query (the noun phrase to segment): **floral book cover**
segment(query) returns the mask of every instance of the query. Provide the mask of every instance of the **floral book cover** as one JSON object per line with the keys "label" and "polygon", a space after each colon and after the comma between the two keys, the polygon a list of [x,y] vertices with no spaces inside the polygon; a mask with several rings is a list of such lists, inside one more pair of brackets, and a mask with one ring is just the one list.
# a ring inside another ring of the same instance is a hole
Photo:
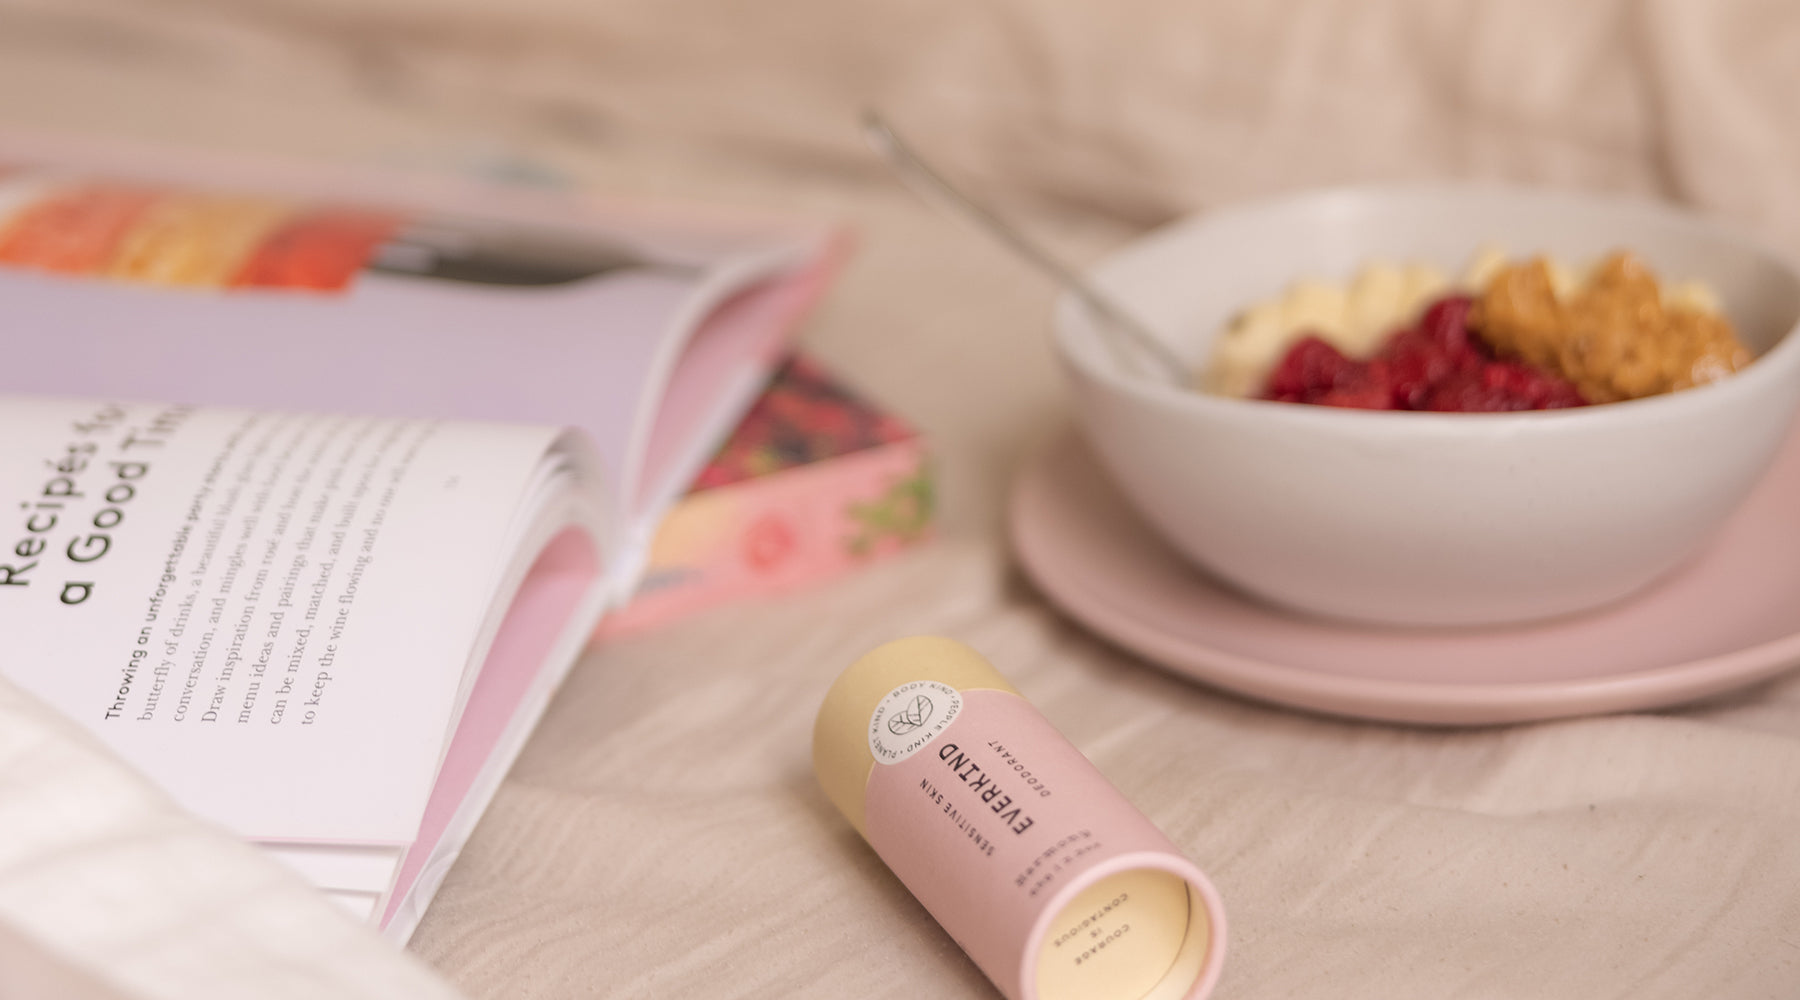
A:
{"label": "floral book cover", "polygon": [[631,602],[601,626],[603,636],[643,631],[713,606],[758,594],[780,592],[827,580],[909,548],[928,537],[933,515],[933,478],[927,450],[918,432],[902,419],[880,410],[841,384],[812,359],[799,354],[784,364],[732,435],[700,473],[691,491],[670,511],[655,536],[647,572]]}

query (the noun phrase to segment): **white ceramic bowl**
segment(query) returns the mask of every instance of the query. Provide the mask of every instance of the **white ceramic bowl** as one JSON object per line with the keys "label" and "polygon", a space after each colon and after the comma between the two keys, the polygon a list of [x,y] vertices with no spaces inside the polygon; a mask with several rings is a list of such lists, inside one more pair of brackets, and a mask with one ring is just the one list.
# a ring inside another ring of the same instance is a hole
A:
{"label": "white ceramic bowl", "polygon": [[1482,245],[1498,245],[1512,257],[1543,252],[1581,262],[1621,247],[1638,252],[1664,280],[1700,279],[1713,287],[1757,361],[1720,383],[1662,396],[1571,410],[1501,414],[1374,412],[1216,397],[1159,384],[1122,366],[1085,310],[1066,296],[1055,311],[1056,344],[1073,385],[1080,426],[1103,463],[1144,517],[1175,548],[1228,582],[1282,605],[1332,618],[1400,625],[1479,625],[1557,616],[1605,605],[1645,587],[1694,554],[1759,479],[1787,434],[1800,393],[1800,275],[1787,261],[1737,232],[1674,208],[1628,199],[1507,188],[1434,186],[1331,191],[1209,212],[1153,233],[1096,267],[1092,277],[1129,304],[1195,365],[1208,355],[1212,338],[1234,312],[1306,275],[1344,280],[1371,258],[1429,262],[1454,275]]}

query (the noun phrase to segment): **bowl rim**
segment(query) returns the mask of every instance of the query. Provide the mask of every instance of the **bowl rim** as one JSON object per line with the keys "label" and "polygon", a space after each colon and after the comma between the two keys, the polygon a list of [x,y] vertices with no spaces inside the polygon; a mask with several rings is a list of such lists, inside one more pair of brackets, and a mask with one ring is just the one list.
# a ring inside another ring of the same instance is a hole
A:
{"label": "bowl rim", "polygon": [[[1742,394],[1769,381],[1790,378],[1800,366],[1800,312],[1795,315],[1773,345],[1733,375],[1705,385],[1623,401],[1560,409],[1472,413],[1366,410],[1223,396],[1120,371],[1119,366],[1093,363],[1092,356],[1070,340],[1080,335],[1098,341],[1096,319],[1072,291],[1058,293],[1052,311],[1052,340],[1061,362],[1089,381],[1157,406],[1230,420],[1275,420],[1303,427],[1324,424],[1338,428],[1416,428],[1420,433],[1445,434],[1474,431],[1483,435],[1576,427],[1597,428],[1615,423],[1656,418],[1678,419],[1688,410],[1709,405],[1725,393]],[[1172,220],[1127,242],[1082,271],[1085,277],[1105,289],[1110,283],[1108,277],[1159,251],[1162,245],[1197,229],[1242,218],[1295,210],[1314,204],[1323,216],[1337,203],[1445,197],[1501,197],[1569,203],[1647,214],[1734,244],[1774,265],[1800,290],[1800,265],[1795,256],[1727,221],[1702,210],[1637,195],[1487,181],[1432,181],[1345,185],[1303,189],[1198,211]]]}

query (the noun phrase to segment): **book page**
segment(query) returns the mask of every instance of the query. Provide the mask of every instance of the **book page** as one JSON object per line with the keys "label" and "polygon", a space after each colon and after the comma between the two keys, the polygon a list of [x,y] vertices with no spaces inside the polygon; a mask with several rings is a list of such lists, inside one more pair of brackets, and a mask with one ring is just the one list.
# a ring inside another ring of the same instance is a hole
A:
{"label": "book page", "polygon": [[0,175],[0,290],[15,337],[0,376],[0,391],[134,398],[181,398],[209,404],[508,421],[579,427],[590,436],[625,516],[659,507],[637,503],[645,463],[649,440],[688,339],[703,334],[710,345],[684,377],[701,401],[698,420],[663,420],[676,439],[658,445],[679,472],[715,443],[741,411],[803,306],[822,291],[822,281],[799,281],[806,293],[793,303],[794,272],[823,248],[817,232],[593,206],[574,196],[506,208],[500,195],[434,199],[395,189],[363,204],[351,186],[322,199],[296,180],[239,176],[198,159],[171,179],[147,177],[135,156],[111,179],[81,171],[78,156]]}
{"label": "book page", "polygon": [[99,280],[62,278],[0,267],[0,295],[8,304],[9,364],[0,375],[0,392],[32,391],[81,396],[191,399],[214,405],[355,412],[578,426],[591,435],[613,481],[623,477],[629,438],[671,318],[693,303],[697,278],[685,272],[646,268],[615,272],[590,281],[552,288],[500,289],[432,279],[369,273],[336,297],[257,292],[220,295]]}
{"label": "book page", "polygon": [[415,833],[465,681],[465,673],[531,483],[540,482],[558,432],[547,428],[26,398],[0,398],[0,534],[0,627],[6,676],[83,723],[187,806],[251,839],[406,844]]}

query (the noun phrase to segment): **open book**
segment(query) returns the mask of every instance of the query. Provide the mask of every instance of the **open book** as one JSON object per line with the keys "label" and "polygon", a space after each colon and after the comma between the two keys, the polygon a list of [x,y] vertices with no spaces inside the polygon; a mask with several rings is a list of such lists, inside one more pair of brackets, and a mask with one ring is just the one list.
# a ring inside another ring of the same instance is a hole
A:
{"label": "open book", "polygon": [[0,542],[0,631],[8,641],[0,672],[80,721],[195,811],[259,842],[354,911],[404,941],[601,613],[634,585],[657,522],[758,392],[800,316],[824,288],[841,248],[829,229],[473,189],[405,190],[352,178],[136,157],[125,163],[84,151],[0,144],[0,304],[8,362],[0,371]]}
{"label": "open book", "polygon": [[183,401],[277,409],[513,421],[579,427],[593,439],[614,505],[612,581],[621,594],[640,569],[659,516],[685,489],[766,383],[802,314],[822,295],[846,249],[837,230],[754,215],[621,203],[462,183],[240,162],[0,135],[0,300],[7,364],[0,367],[0,392]]}

